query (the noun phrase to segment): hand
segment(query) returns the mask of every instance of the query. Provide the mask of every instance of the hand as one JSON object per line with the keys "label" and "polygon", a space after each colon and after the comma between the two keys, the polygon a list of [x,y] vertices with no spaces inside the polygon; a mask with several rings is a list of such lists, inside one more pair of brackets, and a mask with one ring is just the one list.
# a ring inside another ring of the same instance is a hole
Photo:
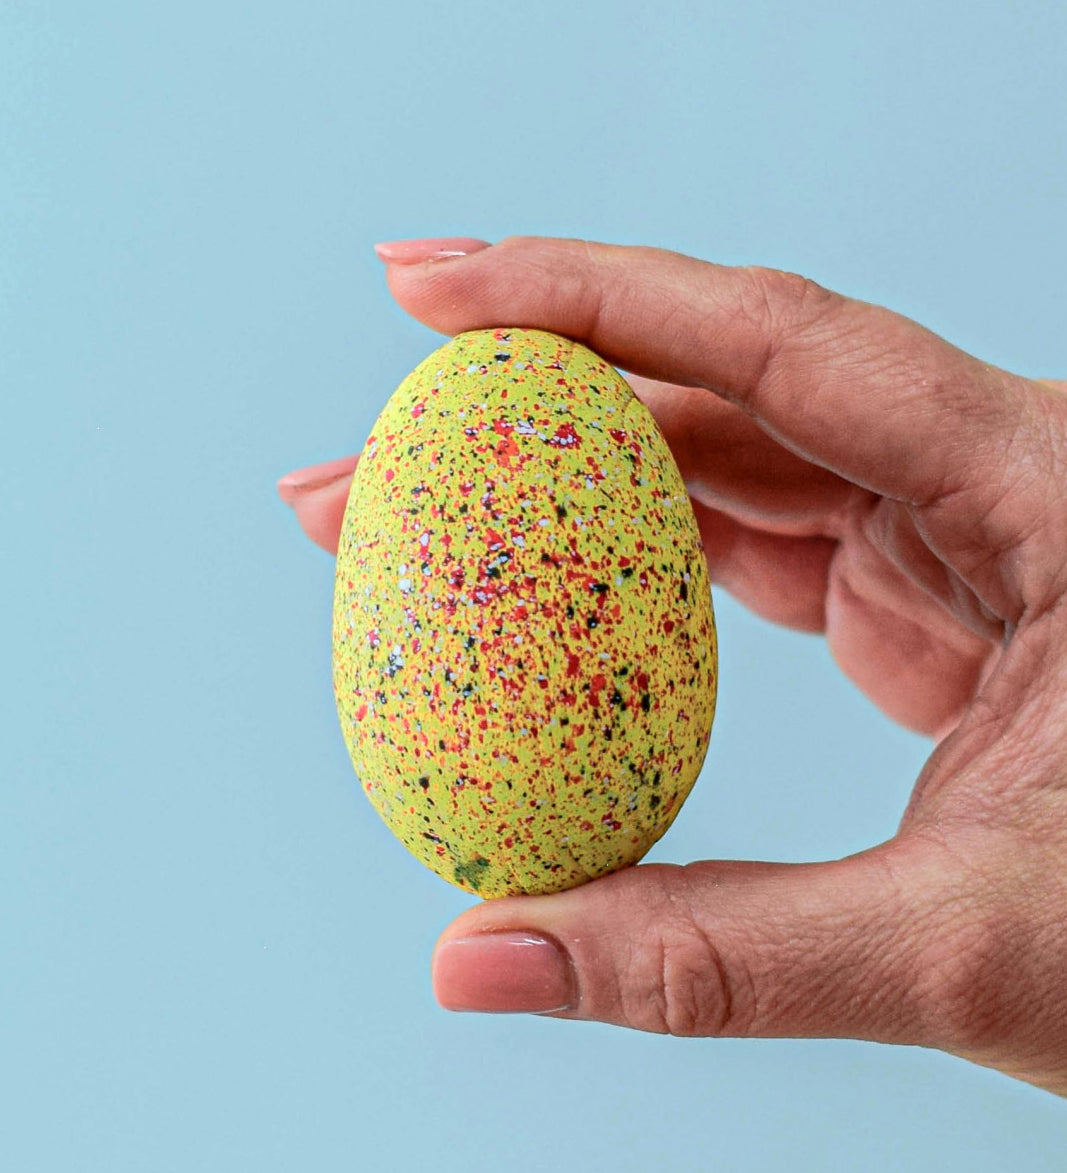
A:
{"label": "hand", "polygon": [[[803,865],[726,861],[634,867],[561,894],[493,900],[468,910],[443,934],[434,956],[435,991],[453,1009],[534,1011],[683,1035],[847,1037],[937,1047],[1067,1095],[1067,397],[1062,386],[1021,378],[973,359],[912,322],[782,272],[721,267],[664,251],[535,238],[512,238],[492,247],[478,241],[410,242],[380,247],[393,296],[417,319],[446,334],[497,325],[541,327],[578,339],[627,372],[668,438],[693,498],[713,579],[759,614],[789,626],[824,633],[841,668],[892,718],[938,739],[894,838],[841,861]],[[312,539],[335,551],[354,458],[284,478],[279,488]]]}

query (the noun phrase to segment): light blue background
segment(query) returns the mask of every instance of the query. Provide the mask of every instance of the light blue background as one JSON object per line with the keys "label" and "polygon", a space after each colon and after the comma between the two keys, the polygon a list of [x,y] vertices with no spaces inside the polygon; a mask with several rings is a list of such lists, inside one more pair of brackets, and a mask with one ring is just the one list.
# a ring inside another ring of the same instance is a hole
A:
{"label": "light blue background", "polygon": [[[370,243],[425,234],[538,232],[663,245],[720,261],[774,264],[904,311],[993,362],[1035,375],[1065,375],[1064,276],[1067,271],[1067,8],[1061,3],[612,2],[154,3],[0,2],[0,665],[0,1164],[16,1173],[36,1171],[389,1170],[733,1170],[1063,1170],[1067,1107],[1046,1094],[938,1054],[849,1042],[673,1040],[539,1018],[450,1016],[432,1003],[427,968],[435,936],[469,901],[413,862],[380,823],[356,788],[335,718],[329,668],[331,559],[305,541],[272,486],[287,469],[356,450],[391,389],[440,340],[394,307]],[[928,745],[888,724],[838,676],[820,640],[774,631],[720,595],[722,699],[705,776],[655,858],[746,857],[801,860],[841,856],[891,835]]]}

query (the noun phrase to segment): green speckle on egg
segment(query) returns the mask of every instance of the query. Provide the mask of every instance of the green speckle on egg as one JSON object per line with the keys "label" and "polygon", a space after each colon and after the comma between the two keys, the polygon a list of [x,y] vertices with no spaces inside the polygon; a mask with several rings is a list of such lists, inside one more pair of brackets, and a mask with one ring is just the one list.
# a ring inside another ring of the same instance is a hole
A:
{"label": "green speckle on egg", "polygon": [[544,331],[510,328],[462,333],[429,356],[399,385],[377,421],[356,469],[344,517],[336,567],[333,632],[333,681],[343,733],[360,783],[383,819],[414,855],[447,880],[482,897],[564,890],[638,861],[669,827],[699,774],[708,744],[716,697],[717,651],[709,582],[695,517],[677,467],[651,415],[614,368],[581,344]]}

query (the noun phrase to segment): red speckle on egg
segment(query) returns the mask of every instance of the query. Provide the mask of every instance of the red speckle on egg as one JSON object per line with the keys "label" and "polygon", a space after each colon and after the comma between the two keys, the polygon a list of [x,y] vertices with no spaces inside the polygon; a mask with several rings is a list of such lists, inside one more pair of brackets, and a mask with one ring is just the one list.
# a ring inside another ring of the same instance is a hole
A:
{"label": "red speckle on egg", "polygon": [[[548,442],[551,446],[562,448],[578,447],[581,443],[581,439],[575,429],[574,424],[566,423],[559,426]],[[559,381],[566,383],[563,379]]]}

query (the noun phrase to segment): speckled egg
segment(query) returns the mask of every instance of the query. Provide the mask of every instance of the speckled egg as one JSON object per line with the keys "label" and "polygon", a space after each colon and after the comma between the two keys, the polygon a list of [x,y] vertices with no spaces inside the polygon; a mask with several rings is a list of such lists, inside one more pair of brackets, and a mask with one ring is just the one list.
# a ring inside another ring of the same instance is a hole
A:
{"label": "speckled egg", "polygon": [[717,678],[716,638],[708,577],[694,514],[678,469],[651,415],[614,368],[581,344],[544,331],[514,328],[472,331],[457,336],[423,361],[391,396],[368,439],[353,479],[338,549],[333,626],[333,681],[344,737],[363,789],[388,826],[413,854],[448,881],[483,897],[564,890],[638,861],[668,828],[695,782],[705,757],[714,710]]}

